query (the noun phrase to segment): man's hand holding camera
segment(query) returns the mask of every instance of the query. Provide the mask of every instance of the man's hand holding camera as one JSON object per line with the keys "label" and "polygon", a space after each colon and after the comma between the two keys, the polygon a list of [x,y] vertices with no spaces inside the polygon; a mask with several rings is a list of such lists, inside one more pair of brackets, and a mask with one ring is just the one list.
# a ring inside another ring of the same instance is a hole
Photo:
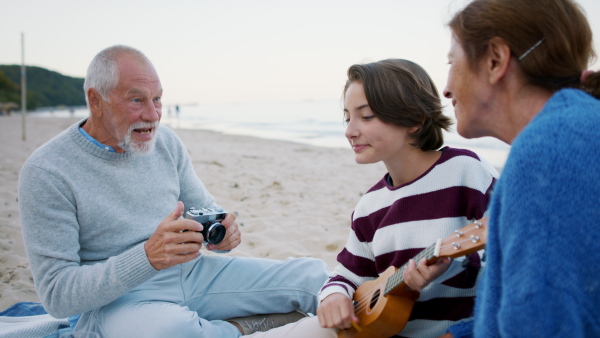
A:
{"label": "man's hand holding camera", "polygon": [[[144,246],[149,262],[156,270],[160,270],[193,260],[200,255],[200,250],[205,239],[202,233],[204,226],[200,223],[192,219],[182,218],[184,210],[184,205],[179,201],[174,211],[160,223],[153,235],[147,241]],[[208,244],[206,249],[211,250],[227,251],[237,247],[241,242],[241,234],[235,221],[236,215],[232,213],[228,213],[220,223],[225,227],[226,232],[221,242],[217,244]]]}
{"label": "man's hand holding camera", "polygon": [[233,249],[238,246],[241,242],[241,233],[239,230],[238,224],[235,221],[237,216],[233,213],[227,213],[226,217],[220,223],[225,227],[226,231],[225,236],[222,241],[218,244],[207,244],[206,248],[209,250],[228,251]]}

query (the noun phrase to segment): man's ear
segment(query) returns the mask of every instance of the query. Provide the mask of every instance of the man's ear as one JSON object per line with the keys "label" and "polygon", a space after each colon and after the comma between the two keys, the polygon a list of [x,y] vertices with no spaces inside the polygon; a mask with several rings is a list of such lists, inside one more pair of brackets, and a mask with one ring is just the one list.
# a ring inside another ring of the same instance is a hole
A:
{"label": "man's ear", "polygon": [[510,64],[512,54],[509,46],[502,38],[494,37],[489,42],[486,54],[485,68],[489,75],[489,80],[490,84],[494,84],[500,81],[505,76]]}
{"label": "man's ear", "polygon": [[104,101],[102,97],[95,89],[91,88],[89,88],[87,92],[89,106],[90,108],[91,114],[100,116],[102,113],[102,104]]}

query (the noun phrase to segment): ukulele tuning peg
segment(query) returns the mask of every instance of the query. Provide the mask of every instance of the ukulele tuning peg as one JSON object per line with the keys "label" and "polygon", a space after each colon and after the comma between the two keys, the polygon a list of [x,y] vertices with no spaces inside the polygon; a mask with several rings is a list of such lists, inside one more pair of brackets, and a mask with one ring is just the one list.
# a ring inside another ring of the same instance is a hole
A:
{"label": "ukulele tuning peg", "polygon": [[481,222],[477,221],[474,223],[476,228],[481,228],[483,225]]}
{"label": "ukulele tuning peg", "polygon": [[455,233],[456,233],[456,237],[461,237],[463,234],[463,232],[459,230],[456,230]]}
{"label": "ukulele tuning peg", "polygon": [[472,234],[471,239],[473,243],[477,243],[480,239],[479,236],[473,236]]}
{"label": "ukulele tuning peg", "polygon": [[452,244],[454,248],[455,249],[459,249],[461,247],[460,243],[457,243],[453,242]]}

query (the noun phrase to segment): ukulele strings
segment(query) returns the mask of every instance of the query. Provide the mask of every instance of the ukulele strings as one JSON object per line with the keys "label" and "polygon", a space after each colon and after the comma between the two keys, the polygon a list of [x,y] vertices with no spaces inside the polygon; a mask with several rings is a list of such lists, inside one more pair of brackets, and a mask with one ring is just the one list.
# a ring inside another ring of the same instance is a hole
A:
{"label": "ukulele strings", "polygon": [[[465,242],[470,242],[474,239],[468,236],[469,232],[479,229],[473,222],[473,226],[463,232],[461,236],[455,237],[451,237],[443,241],[439,250],[453,248],[457,244],[461,245]],[[379,298],[383,297],[389,292],[388,287],[390,281],[393,281],[392,285],[397,286],[403,281],[403,276],[405,268],[408,264],[407,262],[397,270],[386,282],[386,288],[383,294],[379,294]],[[355,313],[358,314],[366,310],[369,305],[372,301],[371,298],[371,294],[364,294],[360,299],[356,300]],[[435,249],[436,245],[432,245],[422,251],[413,258],[417,263],[423,258],[430,258],[434,256]]]}
{"label": "ukulele strings", "polygon": [[[403,272],[408,263],[406,263],[397,270],[388,280],[384,281],[386,286],[385,290],[379,296],[380,298],[386,295],[388,291],[388,286],[390,282],[393,282],[392,285],[398,285],[401,281],[403,276]],[[356,303],[355,308],[355,313],[358,314],[366,310],[372,302],[371,294],[368,293],[355,300]],[[417,254],[413,259],[418,261],[422,258],[426,258],[432,256],[435,250],[435,245],[428,247]]]}

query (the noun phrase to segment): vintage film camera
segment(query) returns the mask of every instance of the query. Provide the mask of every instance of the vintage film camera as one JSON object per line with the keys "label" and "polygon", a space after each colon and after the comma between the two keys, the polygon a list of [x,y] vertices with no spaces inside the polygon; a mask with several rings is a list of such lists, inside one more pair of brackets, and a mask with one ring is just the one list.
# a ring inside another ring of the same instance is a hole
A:
{"label": "vintage film camera", "polygon": [[185,218],[194,220],[202,224],[204,228],[201,232],[203,235],[206,242],[213,244],[219,244],[224,238],[226,233],[226,229],[220,222],[227,216],[227,212],[221,208],[217,207],[212,208],[201,208],[199,209],[191,208],[186,212]]}

